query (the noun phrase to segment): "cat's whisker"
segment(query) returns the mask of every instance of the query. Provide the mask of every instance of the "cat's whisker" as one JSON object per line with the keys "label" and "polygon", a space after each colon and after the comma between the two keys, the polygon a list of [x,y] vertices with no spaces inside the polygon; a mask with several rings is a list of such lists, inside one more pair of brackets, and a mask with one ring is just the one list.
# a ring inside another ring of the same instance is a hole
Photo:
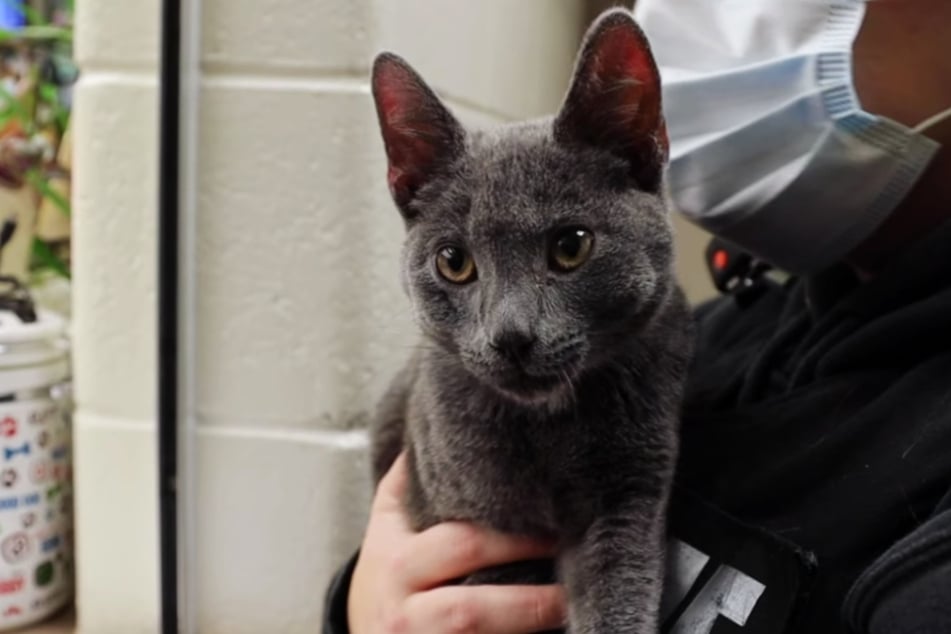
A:
{"label": "cat's whisker", "polygon": [[578,405],[577,393],[575,385],[571,378],[570,374],[562,368],[559,372],[568,388],[568,395],[575,415],[575,419],[577,419],[577,403]]}

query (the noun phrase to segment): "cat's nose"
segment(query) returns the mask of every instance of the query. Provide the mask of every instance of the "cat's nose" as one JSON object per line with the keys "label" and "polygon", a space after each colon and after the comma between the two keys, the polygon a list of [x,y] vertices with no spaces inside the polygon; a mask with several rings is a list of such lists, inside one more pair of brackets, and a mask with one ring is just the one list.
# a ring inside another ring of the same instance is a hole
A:
{"label": "cat's nose", "polygon": [[522,362],[529,357],[537,340],[535,334],[527,330],[515,329],[506,329],[496,334],[490,341],[490,346],[510,361],[518,362]]}

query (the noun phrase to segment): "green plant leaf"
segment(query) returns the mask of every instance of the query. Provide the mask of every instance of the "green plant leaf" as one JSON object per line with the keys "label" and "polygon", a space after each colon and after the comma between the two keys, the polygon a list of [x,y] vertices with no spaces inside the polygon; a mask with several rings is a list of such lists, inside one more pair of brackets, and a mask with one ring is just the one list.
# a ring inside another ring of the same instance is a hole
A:
{"label": "green plant leaf", "polygon": [[8,103],[0,107],[0,129],[4,129],[9,122],[17,117],[15,109]]}
{"label": "green plant leaf", "polygon": [[70,115],[70,111],[66,108],[57,105],[54,109],[54,116],[60,135],[64,133],[68,125]]}
{"label": "green plant leaf", "polygon": [[49,245],[38,238],[34,236],[32,253],[35,260],[42,267],[49,268],[59,275],[67,279],[71,279],[71,273],[67,264],[57,255],[52,250]]}
{"label": "green plant leaf", "polygon": [[38,90],[41,100],[42,100],[48,103],[58,103],[59,99],[59,93],[57,87],[51,83],[47,82],[40,82],[38,86]]}
{"label": "green plant leaf", "polygon": [[7,103],[4,104],[5,108],[9,108],[11,113],[27,127],[32,123],[32,116],[22,99],[17,97],[10,92],[5,86],[0,83],[0,98]]}
{"label": "green plant leaf", "polygon": [[23,4],[21,5],[22,12],[26,18],[27,24],[32,25],[44,26],[48,23],[41,12],[32,7],[28,4]]}
{"label": "green plant leaf", "polygon": [[51,187],[47,179],[42,176],[39,171],[34,168],[26,172],[26,181],[36,188],[43,197],[49,200],[63,213],[68,217],[71,215],[71,209],[70,202],[61,194]]}
{"label": "green plant leaf", "polygon": [[39,24],[24,27],[18,31],[13,33],[15,39],[31,41],[43,41],[47,40],[62,41],[71,41],[73,37],[72,29],[46,24]]}
{"label": "green plant leaf", "polygon": [[30,25],[15,31],[7,29],[0,29],[0,42],[16,42],[27,41],[32,42],[37,41],[41,42],[46,41],[71,42],[73,38],[73,34],[72,29],[49,25]]}
{"label": "green plant leaf", "polygon": [[49,106],[51,115],[56,124],[60,135],[64,132],[68,124],[70,113],[69,109],[62,104],[60,90],[58,86],[50,82],[42,81],[38,83],[37,90],[40,100]]}

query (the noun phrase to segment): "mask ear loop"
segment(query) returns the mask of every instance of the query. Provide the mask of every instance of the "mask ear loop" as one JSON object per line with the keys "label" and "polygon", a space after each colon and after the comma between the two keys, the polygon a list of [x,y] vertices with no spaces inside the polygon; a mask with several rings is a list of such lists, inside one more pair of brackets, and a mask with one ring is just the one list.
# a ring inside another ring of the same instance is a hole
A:
{"label": "mask ear loop", "polygon": [[927,129],[937,125],[947,119],[951,117],[951,107],[928,118],[916,126],[911,130],[915,133],[922,133]]}

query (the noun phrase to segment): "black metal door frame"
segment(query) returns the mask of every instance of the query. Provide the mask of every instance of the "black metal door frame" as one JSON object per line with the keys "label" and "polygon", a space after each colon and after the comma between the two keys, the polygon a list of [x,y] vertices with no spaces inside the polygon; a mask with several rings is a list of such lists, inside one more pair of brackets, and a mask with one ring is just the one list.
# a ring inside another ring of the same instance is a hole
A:
{"label": "black metal door frame", "polygon": [[159,536],[160,611],[160,631],[164,634],[179,634],[178,527],[178,452],[179,404],[178,381],[179,353],[179,224],[180,213],[179,178],[181,99],[181,0],[163,0],[161,10],[161,44],[159,114],[158,261],[158,334],[157,403]]}

